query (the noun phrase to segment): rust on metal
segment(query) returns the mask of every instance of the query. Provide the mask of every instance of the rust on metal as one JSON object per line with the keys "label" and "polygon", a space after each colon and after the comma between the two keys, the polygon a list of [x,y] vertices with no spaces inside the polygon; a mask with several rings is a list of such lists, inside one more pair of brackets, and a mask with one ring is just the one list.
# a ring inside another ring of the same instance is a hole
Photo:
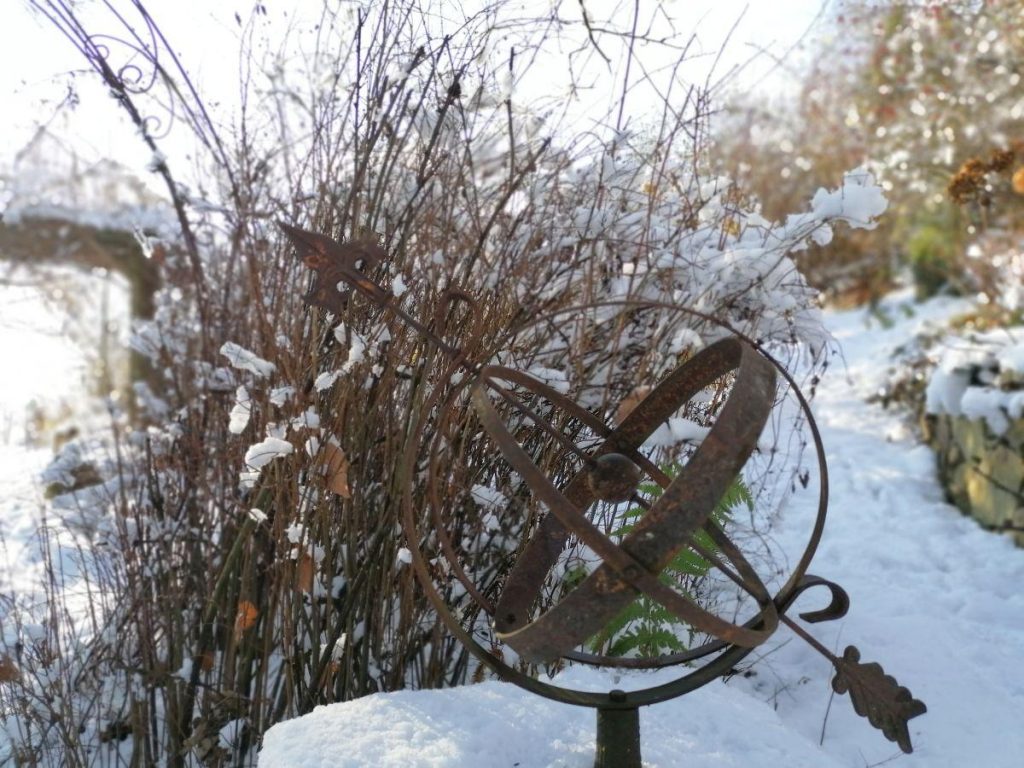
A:
{"label": "rust on metal", "polygon": [[[315,278],[305,301],[338,314],[349,306],[349,286],[414,330],[438,351],[437,385],[427,395],[412,430],[400,471],[403,482],[402,524],[418,580],[449,631],[498,676],[546,698],[598,709],[606,725],[619,722],[614,712],[625,711],[624,723],[633,723],[636,708],[680,696],[734,670],[735,665],[784,623],[834,664],[833,690],[850,694],[855,710],[907,753],[912,749],[907,722],[927,709],[875,663],[861,663],[859,650],[851,646],[838,658],[786,613],[811,588],[827,587],[832,597],[827,607],[798,614],[807,623],[835,620],[846,614],[850,601],[840,585],[806,573],[823,532],[828,496],[828,478],[822,441],[808,404],[791,375],[758,344],[704,313],[653,301],[617,301],[577,309],[613,306],[677,311],[724,328],[730,334],[677,367],[638,402],[619,409],[620,423],[611,425],[528,373],[478,360],[447,336],[446,321],[456,303],[466,305],[475,328],[479,322],[473,297],[454,287],[444,291],[432,317],[422,322],[405,311],[394,294],[366,274],[387,256],[377,243],[345,243],[282,223],[281,227]],[[750,562],[711,514],[750,458],[776,401],[779,377],[797,401],[812,435],[819,473],[818,511],[805,549],[784,585],[772,594]],[[548,512],[528,526],[529,535],[494,601],[482,592],[467,574],[448,528],[440,479],[447,476],[442,447],[447,432],[463,425],[467,403],[498,451]],[[531,662],[569,661],[629,668],[653,668],[689,664],[677,680],[637,691],[598,693],[562,688],[530,676],[494,655],[453,614],[433,579],[435,571],[422,548],[427,539],[436,543],[436,554],[492,622],[496,637]],[[651,659],[619,658],[584,651],[585,644],[642,595],[711,639],[696,648]],[[656,466],[642,446],[663,423],[708,387],[731,381],[729,393],[706,437],[673,479]],[[691,549],[737,586],[757,606],[753,614],[730,622],[662,582],[664,568],[684,548]],[[579,469],[558,484],[551,480],[504,422],[495,402],[504,403],[558,445]],[[544,587],[571,539],[580,542],[600,558],[601,564],[552,605],[535,616]],[[596,504],[638,503],[645,512],[626,535],[614,540],[596,524],[590,511]],[[597,438],[584,448],[514,392],[516,388],[543,401]],[[432,530],[424,533],[413,489],[426,444],[426,496]],[[637,486],[646,480],[664,489],[651,504],[639,497]],[[629,765],[639,765],[639,740],[630,752]],[[534,322],[556,322],[554,315]]]}
{"label": "rust on metal", "polygon": [[[539,595],[539,585],[555,561],[519,561],[498,604],[495,622],[499,637],[529,660],[551,662],[595,635],[643,592],[657,600],[683,621],[729,643],[753,647],[766,640],[778,623],[774,605],[763,583],[741,557],[735,565],[745,571],[740,585],[761,605],[763,623],[757,629],[735,625],[711,614],[662,584],[656,577],[687,542],[695,531],[707,524],[710,514],[750,456],[775,401],[775,370],[763,357],[737,339],[726,339],[708,347],[658,385],[605,439],[601,453],[626,453],[645,463],[637,451],[642,443],[692,396],[726,374],[737,371],[732,391],[711,431],[694,454],[631,533],[617,545],[588,529],[577,517],[574,525],[566,525],[566,517],[581,508],[567,500],[575,485],[589,490],[589,471],[585,470],[570,482],[564,495],[552,487],[499,421],[481,385],[474,388],[473,403],[485,427],[507,459],[562,524],[562,534],[571,530],[605,562],[561,601],[531,623],[524,622],[526,611]],[[564,408],[575,407],[555,392],[545,394]],[[538,552],[557,555],[548,538]],[[518,575],[529,567],[529,581]],[[490,369],[484,369],[481,376],[486,380]]]}
{"label": "rust on metal", "polygon": [[841,694],[849,692],[855,711],[860,715],[867,718],[872,725],[881,730],[888,739],[897,743],[903,752],[909,753],[913,751],[907,723],[911,719],[925,713],[926,708],[922,701],[914,699],[909,690],[899,685],[893,677],[884,673],[883,668],[877,663],[860,663],[860,651],[855,646],[847,646],[841,659],[832,659],[837,671],[832,683],[833,690]]}
{"label": "rust on metal", "polygon": [[619,453],[607,453],[598,457],[586,468],[588,488],[597,499],[611,503],[622,503],[630,501],[643,477],[641,469],[627,457]]}

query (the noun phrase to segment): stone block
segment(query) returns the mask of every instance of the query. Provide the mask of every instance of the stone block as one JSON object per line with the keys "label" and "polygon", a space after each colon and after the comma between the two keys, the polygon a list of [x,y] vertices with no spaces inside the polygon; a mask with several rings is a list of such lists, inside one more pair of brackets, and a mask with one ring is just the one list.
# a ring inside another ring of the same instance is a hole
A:
{"label": "stone block", "polygon": [[996,530],[1011,530],[1018,545],[1024,546],[1024,419],[1012,423],[1010,428],[1002,437],[992,434],[983,421],[972,421],[962,417],[939,415],[928,418],[929,443],[936,452],[939,476],[950,500],[984,526]]}
{"label": "stone block", "polygon": [[983,421],[972,421],[959,415],[952,422],[953,441],[963,453],[965,460],[969,462],[974,460],[983,458],[993,440],[993,439]]}
{"label": "stone block", "polygon": [[1003,437],[1008,446],[1012,449],[1016,450],[1019,454],[1024,455],[1024,419],[1018,419],[1010,422],[1010,426]]}
{"label": "stone block", "polygon": [[1012,534],[1014,542],[1019,546],[1024,547],[1024,506],[1020,506],[1015,512],[1012,520],[1013,534]]}

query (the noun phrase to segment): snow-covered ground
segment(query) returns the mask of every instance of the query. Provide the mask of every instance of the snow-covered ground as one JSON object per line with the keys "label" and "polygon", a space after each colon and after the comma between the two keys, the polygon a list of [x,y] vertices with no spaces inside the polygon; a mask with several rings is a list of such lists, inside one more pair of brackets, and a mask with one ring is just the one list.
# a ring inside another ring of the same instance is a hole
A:
{"label": "snow-covered ground", "polygon": [[[37,543],[37,531],[40,524],[43,499],[38,477],[52,456],[50,451],[43,449],[27,449],[23,446],[0,445],[0,548],[0,595],[4,598],[20,598],[34,591],[42,570]],[[5,618],[6,603],[0,603],[0,622]]]}
{"label": "snow-covered ground", "polygon": [[82,352],[67,336],[68,317],[45,302],[40,288],[32,285],[4,285],[0,284],[0,359],[5,360],[5,372],[0,378],[0,445],[18,445],[23,443],[30,404],[35,403],[44,409],[54,411],[62,400],[81,396],[84,389],[84,372],[87,364]]}
{"label": "snow-covered ground", "polygon": [[[909,723],[916,753],[906,756],[854,712],[846,695],[830,700],[831,665],[783,627],[759,655],[753,677],[716,682],[678,700],[645,709],[641,714],[645,766],[664,768],[779,768],[862,768],[882,764],[926,768],[1018,768],[1024,764],[1024,589],[1024,553],[1006,538],[986,532],[945,502],[934,476],[932,453],[917,443],[900,415],[863,401],[880,387],[890,352],[925,323],[946,317],[959,306],[945,299],[917,307],[905,296],[893,296],[883,306],[896,324],[886,329],[862,311],[828,314],[828,323],[845,352],[845,366],[837,359],[818,391],[815,406],[828,452],[833,487],[829,523],[811,571],[842,584],[853,602],[846,619],[809,628],[825,645],[839,652],[849,643],[860,647],[865,661],[877,661],[928,705],[929,712]],[[591,766],[593,759],[594,716],[591,711],[546,701],[503,683],[491,682],[452,690],[392,693],[318,709],[312,715],[275,726],[265,737],[261,768],[345,767],[360,768]],[[0,527],[8,563],[0,582],[1,592],[24,591],[39,570],[33,534],[40,521],[39,491],[31,482],[50,452],[27,450],[16,440],[0,447]],[[813,492],[794,498],[773,532],[785,552],[801,551],[813,513]],[[607,673],[578,668],[567,671],[558,683],[597,690],[647,686],[652,677],[614,682]],[[822,596],[810,591],[796,610],[817,608]],[[4,397],[8,413],[21,407],[10,388]]]}
{"label": "snow-covered ground", "polygon": [[[86,362],[81,350],[66,334],[67,317],[43,301],[40,289],[31,285],[5,285],[0,292],[0,357],[8,366],[0,378],[0,547],[0,596],[24,595],[33,591],[41,568],[36,533],[41,522],[42,496],[38,475],[53,457],[52,449],[29,445],[34,413],[55,415],[63,411],[65,402],[83,397]],[[4,617],[4,606],[0,603],[0,622]]]}
{"label": "snow-covered ground", "polygon": [[[906,756],[854,712],[846,695],[831,699],[832,665],[783,627],[764,649],[754,676],[713,683],[683,698],[641,711],[643,762],[651,768],[779,768],[864,768],[881,764],[925,768],[1018,768],[1024,764],[1024,553],[1004,537],[986,532],[943,500],[930,450],[916,442],[902,415],[864,402],[880,386],[890,353],[925,323],[938,321],[964,306],[946,299],[914,306],[907,295],[895,295],[882,306],[895,323],[887,329],[863,311],[829,313],[828,324],[844,349],[846,365],[837,360],[820,388],[814,405],[828,452],[832,493],[828,526],[811,571],[843,584],[852,599],[851,612],[841,621],[812,626],[812,633],[839,654],[847,644],[858,645],[865,661],[877,661],[928,706],[928,713],[909,722],[915,753]],[[260,768],[344,767],[349,768],[592,766],[595,715],[590,711],[543,700],[504,683],[489,682],[453,690],[385,694],[321,708],[309,716],[274,726],[265,736]],[[793,499],[773,532],[787,553],[802,550],[814,512],[811,492]],[[605,672],[571,668],[558,682],[580,688],[645,687],[652,677],[612,682]],[[821,598],[811,590],[796,609],[813,609]]]}

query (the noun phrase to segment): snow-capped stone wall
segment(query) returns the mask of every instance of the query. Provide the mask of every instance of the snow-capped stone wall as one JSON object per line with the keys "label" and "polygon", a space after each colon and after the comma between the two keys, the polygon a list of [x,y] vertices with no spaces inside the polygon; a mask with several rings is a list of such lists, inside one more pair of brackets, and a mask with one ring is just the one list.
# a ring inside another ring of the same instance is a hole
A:
{"label": "snow-capped stone wall", "polygon": [[962,510],[992,530],[1011,532],[1018,545],[1024,546],[1024,328],[1010,328],[948,342],[926,392],[925,436],[937,454],[940,478],[951,500]]}
{"label": "snow-capped stone wall", "polygon": [[984,527],[1001,531],[1011,531],[1018,546],[1024,546],[1024,420],[1016,420],[1002,436],[993,435],[984,422],[963,417],[942,414],[925,416],[926,435],[937,455],[940,478],[950,498],[961,510],[977,519]]}

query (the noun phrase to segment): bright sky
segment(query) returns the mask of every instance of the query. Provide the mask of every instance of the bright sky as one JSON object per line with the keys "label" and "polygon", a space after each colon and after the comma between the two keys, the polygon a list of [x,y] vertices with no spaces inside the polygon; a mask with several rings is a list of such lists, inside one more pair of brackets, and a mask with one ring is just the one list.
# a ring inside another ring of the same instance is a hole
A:
{"label": "bright sky", "polygon": [[[762,53],[741,75],[741,86],[778,88],[788,66],[775,66],[810,28],[828,0],[663,0],[665,11],[676,19],[680,36],[694,30],[698,39],[697,50],[705,53],[691,64],[692,78],[701,80],[724,42],[730,40],[715,72],[720,75]],[[67,92],[65,71],[83,68],[83,61],[69,43],[28,8],[27,0],[6,9],[0,29],[0,95],[3,99],[5,119],[0,129],[0,168],[26,142],[40,121],[48,121]],[[237,91],[238,73],[236,12],[245,20],[250,14],[254,0],[145,0],[148,8],[204,91],[214,99],[232,102]],[[111,130],[116,105],[86,78],[78,77],[75,82],[83,97],[75,115],[64,115],[53,124],[57,132],[73,134],[85,153],[115,157],[130,165],[147,162],[147,153],[121,131]],[[313,17],[322,6],[323,0],[264,1],[272,29],[297,16]],[[561,0],[560,14],[575,20],[580,16],[576,0]],[[78,10],[86,16],[103,17],[97,4],[80,3]],[[128,0],[111,0],[112,4],[132,17]],[[552,0],[530,0],[529,6],[549,6]],[[591,8],[603,7],[607,0],[590,0]]]}

